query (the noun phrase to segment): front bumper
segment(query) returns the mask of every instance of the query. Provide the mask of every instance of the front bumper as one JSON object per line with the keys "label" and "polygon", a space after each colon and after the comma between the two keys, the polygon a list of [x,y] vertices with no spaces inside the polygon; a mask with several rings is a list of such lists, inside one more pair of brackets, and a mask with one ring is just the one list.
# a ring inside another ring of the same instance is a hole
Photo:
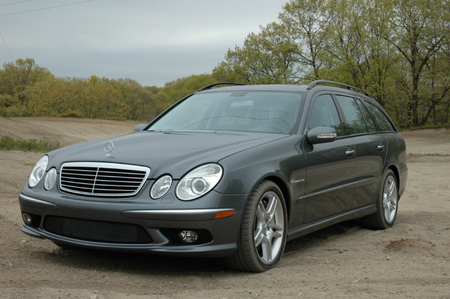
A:
{"label": "front bumper", "polygon": [[[19,197],[21,212],[37,216],[38,221],[29,225],[25,223],[20,230],[33,237],[47,239],[56,242],[81,247],[121,251],[158,253],[159,254],[198,257],[227,257],[236,252],[242,212],[245,201],[245,195],[226,195],[215,192],[211,192],[204,197],[201,202],[191,203],[192,208],[185,208],[190,203],[182,202],[177,204],[173,203],[169,209],[167,205],[144,204],[140,202],[126,201],[95,201],[91,199],[85,200],[77,196],[54,195],[44,199],[22,193]],[[141,244],[129,244],[104,241],[100,242],[69,237],[51,232],[46,229],[46,220],[50,217],[61,217],[67,219],[72,219],[138,226],[143,228],[152,239],[151,243]],[[167,230],[175,231],[180,230],[208,231],[212,239],[202,244],[182,244],[182,242],[176,242],[166,234]],[[234,210],[236,214],[223,218],[215,219],[218,212]],[[211,203],[209,207],[204,204]]]}

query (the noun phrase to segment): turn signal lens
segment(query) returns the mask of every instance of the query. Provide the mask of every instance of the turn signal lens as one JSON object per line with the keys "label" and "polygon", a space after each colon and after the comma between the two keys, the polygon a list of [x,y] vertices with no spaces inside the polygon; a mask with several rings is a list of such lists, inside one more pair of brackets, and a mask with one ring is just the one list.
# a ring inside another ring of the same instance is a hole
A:
{"label": "turn signal lens", "polygon": [[223,218],[231,216],[235,214],[235,211],[233,210],[228,210],[230,211],[225,211],[219,212],[216,214],[215,219]]}

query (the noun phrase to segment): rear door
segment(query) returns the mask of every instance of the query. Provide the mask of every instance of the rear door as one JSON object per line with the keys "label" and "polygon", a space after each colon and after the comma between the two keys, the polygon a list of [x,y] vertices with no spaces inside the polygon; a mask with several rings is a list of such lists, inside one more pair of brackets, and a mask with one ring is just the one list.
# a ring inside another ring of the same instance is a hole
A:
{"label": "rear door", "polygon": [[355,146],[356,153],[355,166],[355,189],[354,200],[352,208],[356,208],[365,206],[375,202],[377,195],[377,191],[379,182],[382,172],[387,150],[387,144],[386,137],[378,131],[374,121],[367,109],[362,103],[360,99],[342,95],[336,95],[337,101],[345,117],[345,126],[346,132],[352,140]]}

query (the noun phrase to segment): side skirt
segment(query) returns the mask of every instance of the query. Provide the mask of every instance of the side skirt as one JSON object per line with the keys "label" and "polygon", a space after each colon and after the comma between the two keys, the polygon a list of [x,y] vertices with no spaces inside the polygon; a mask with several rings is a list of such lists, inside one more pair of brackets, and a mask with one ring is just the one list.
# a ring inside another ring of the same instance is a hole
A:
{"label": "side skirt", "polygon": [[368,215],[375,213],[377,211],[376,204],[372,204],[367,206],[335,215],[309,223],[305,224],[292,228],[288,229],[288,235],[287,240],[289,241],[302,236],[327,227],[341,222],[359,218]]}

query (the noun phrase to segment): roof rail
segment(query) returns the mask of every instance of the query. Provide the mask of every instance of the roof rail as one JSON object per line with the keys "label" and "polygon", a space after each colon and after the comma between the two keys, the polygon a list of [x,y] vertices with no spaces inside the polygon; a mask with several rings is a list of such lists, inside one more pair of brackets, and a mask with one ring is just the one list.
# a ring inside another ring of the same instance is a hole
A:
{"label": "roof rail", "polygon": [[307,90],[310,90],[316,86],[320,84],[332,84],[340,86],[338,87],[343,87],[353,91],[358,91],[370,97],[370,95],[366,92],[363,90],[353,86],[337,82],[324,80],[315,80],[308,85]]}
{"label": "roof rail", "polygon": [[215,86],[222,85],[247,85],[242,83],[225,82],[220,82],[222,83],[214,83],[204,87],[198,90],[197,92],[206,90],[210,89]]}

